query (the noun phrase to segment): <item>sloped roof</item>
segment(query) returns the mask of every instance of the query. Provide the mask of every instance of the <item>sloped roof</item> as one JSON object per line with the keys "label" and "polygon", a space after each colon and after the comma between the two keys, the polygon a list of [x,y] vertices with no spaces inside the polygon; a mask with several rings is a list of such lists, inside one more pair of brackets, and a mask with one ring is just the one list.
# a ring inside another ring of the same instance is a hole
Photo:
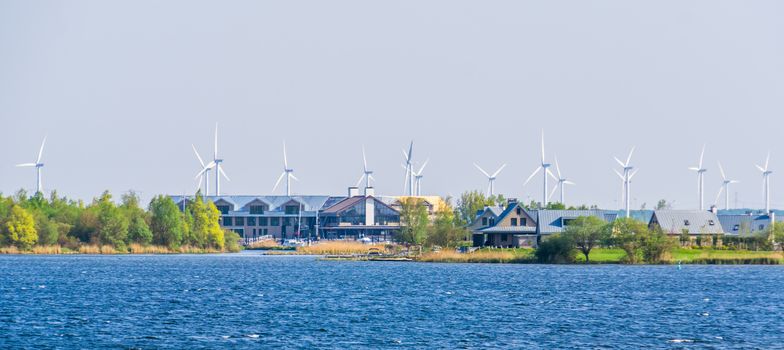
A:
{"label": "sloped roof", "polygon": [[[364,196],[353,196],[355,197],[346,198],[322,210],[324,214],[336,214],[359,203],[364,201],[366,197]],[[372,197],[377,205],[381,205],[386,207],[393,211],[397,212],[397,210],[391,207],[377,198]]]}
{"label": "sloped roof", "polygon": [[688,229],[691,234],[717,234],[724,233],[722,226],[717,215],[709,211],[689,210],[655,210],[651,222],[655,219],[663,231],[668,234],[680,234],[683,229]]}
{"label": "sloped roof", "polygon": [[496,218],[495,223],[496,225],[503,220],[503,219],[517,208],[521,208],[526,214],[527,215],[536,221],[536,217],[532,216],[531,213],[526,210],[524,206],[517,202],[508,205],[501,213],[497,215],[497,220]]}
{"label": "sloped roof", "polygon": [[551,234],[563,232],[562,218],[565,219],[574,219],[583,216],[594,216],[606,221],[605,211],[601,210],[549,210],[544,209],[536,211],[538,232],[541,234]]}
{"label": "sloped roof", "polygon": [[[719,214],[718,217],[720,223],[725,234],[736,235],[753,235],[766,230],[770,224],[770,216],[762,214],[763,215],[754,214],[750,215],[746,214]],[[776,216],[776,222],[784,222],[784,217]]]}
{"label": "sloped roof", "polygon": [[[283,210],[279,207],[293,199],[303,204],[303,211],[313,211],[320,210],[346,197],[338,197],[321,195],[288,196],[282,195],[228,195],[224,196],[205,196],[206,199],[215,202],[219,200],[223,200],[233,205],[233,211],[242,211],[247,204],[257,199],[270,204],[270,211]],[[175,203],[179,203],[184,199],[193,200],[194,196],[170,196]]]}
{"label": "sloped roof", "polygon": [[517,233],[534,234],[537,232],[536,227],[530,226],[505,226],[501,227],[495,226],[485,228],[481,229],[480,228],[479,232],[486,233]]}

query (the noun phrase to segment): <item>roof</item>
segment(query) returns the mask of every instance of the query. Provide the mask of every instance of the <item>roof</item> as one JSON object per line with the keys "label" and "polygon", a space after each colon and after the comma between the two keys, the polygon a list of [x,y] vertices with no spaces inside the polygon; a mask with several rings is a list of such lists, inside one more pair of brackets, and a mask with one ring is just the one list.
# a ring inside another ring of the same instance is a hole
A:
{"label": "roof", "polygon": [[[549,210],[543,209],[536,211],[537,219],[537,226],[540,234],[551,234],[563,232],[564,228],[562,219],[573,219],[584,216],[594,216],[606,221],[607,220],[606,213],[608,212],[601,210]],[[610,217],[612,217],[612,213],[610,213]]]}
{"label": "roof", "polygon": [[[233,205],[233,211],[249,211],[246,205],[256,200],[262,201],[270,205],[269,211],[282,211],[281,206],[292,200],[302,203],[304,211],[312,211],[321,210],[334,204],[347,197],[339,197],[323,195],[287,196],[283,195],[227,195],[225,196],[205,196],[205,199],[215,202],[222,200],[227,202]],[[193,200],[194,196],[169,196],[173,201],[178,204],[184,199]]]}
{"label": "roof", "polygon": [[[359,203],[364,201],[366,197],[361,195],[344,199],[330,206],[323,209],[323,214],[336,214]],[[384,203],[377,198],[372,197],[378,205],[384,206],[396,212],[397,210]]]}
{"label": "roof", "polygon": [[[762,214],[719,214],[718,217],[720,223],[725,234],[736,235],[752,235],[766,230],[770,224],[770,216]],[[780,222],[784,221],[784,218],[776,216],[776,222]]]}
{"label": "roof", "polygon": [[496,218],[495,223],[496,225],[503,220],[506,216],[517,208],[521,208],[529,217],[534,218],[525,208],[524,206],[517,202],[513,203],[510,203],[501,213],[497,215],[497,220]]}
{"label": "roof", "polygon": [[532,234],[536,234],[536,227],[530,226],[507,226],[499,227],[493,226],[478,230],[479,232],[484,233],[517,233]]}
{"label": "roof", "polygon": [[710,211],[688,210],[655,210],[650,222],[650,224],[657,223],[665,233],[672,234],[679,234],[686,228],[691,234],[717,234],[724,233],[722,226],[716,214]]}

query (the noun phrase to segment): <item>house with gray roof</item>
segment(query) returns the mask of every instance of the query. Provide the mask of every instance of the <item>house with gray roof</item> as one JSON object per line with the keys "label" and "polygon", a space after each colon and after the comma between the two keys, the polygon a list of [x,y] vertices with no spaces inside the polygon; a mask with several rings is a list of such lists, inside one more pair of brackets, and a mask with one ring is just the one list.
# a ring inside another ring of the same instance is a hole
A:
{"label": "house with gray roof", "polygon": [[720,212],[717,216],[725,235],[752,236],[767,231],[774,219],[776,223],[781,223],[784,217],[777,217],[774,215],[763,214],[759,213],[737,214],[721,214]]}
{"label": "house with gray roof", "polygon": [[649,223],[649,228],[653,229],[658,226],[665,234],[672,235],[680,235],[685,232],[692,236],[701,235],[711,235],[724,233],[721,223],[716,213],[711,211],[689,210],[655,210]]}
{"label": "house with gray roof", "polygon": [[535,247],[537,242],[536,221],[534,217],[519,203],[515,201],[509,203],[503,210],[499,212],[500,207],[488,207],[478,215],[473,225],[469,226],[473,234],[473,240],[474,246],[511,247]]}
{"label": "house with gray roof", "polygon": [[550,235],[563,232],[566,227],[575,219],[579,217],[589,216],[593,216],[608,222],[613,221],[618,217],[617,213],[596,209],[588,210],[537,210],[537,229],[540,236],[540,240]]}

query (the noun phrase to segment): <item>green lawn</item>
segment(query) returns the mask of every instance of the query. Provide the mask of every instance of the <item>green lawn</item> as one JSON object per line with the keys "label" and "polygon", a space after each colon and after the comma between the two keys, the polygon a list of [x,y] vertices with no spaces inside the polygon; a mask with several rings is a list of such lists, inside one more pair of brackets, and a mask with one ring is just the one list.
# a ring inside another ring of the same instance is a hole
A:
{"label": "green lawn", "polygon": [[[783,252],[761,251],[729,250],[703,249],[676,248],[670,252],[669,256],[664,259],[671,263],[711,263],[731,262],[742,263],[776,263],[784,264],[784,256]],[[623,250],[619,249],[599,248],[594,248],[589,255],[591,263],[620,263],[625,254]],[[579,264],[585,262],[584,256],[579,252],[576,260]]]}

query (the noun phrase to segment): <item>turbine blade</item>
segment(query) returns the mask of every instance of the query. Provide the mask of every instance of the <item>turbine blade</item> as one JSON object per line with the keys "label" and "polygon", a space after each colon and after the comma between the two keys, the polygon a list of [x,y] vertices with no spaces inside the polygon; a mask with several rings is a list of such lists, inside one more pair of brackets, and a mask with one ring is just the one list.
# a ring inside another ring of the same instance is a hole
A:
{"label": "turbine blade", "polygon": [[556,168],[556,172],[558,176],[559,180],[562,176],[560,170],[559,164],[558,162],[557,155],[554,155],[554,159]]}
{"label": "turbine blade", "polygon": [[622,167],[626,167],[626,165],[620,160],[616,157],[613,157],[618,164]]}
{"label": "turbine blade", "polygon": [[702,169],[703,165],[703,163],[705,148],[707,146],[703,145],[702,150],[700,156],[699,165],[699,169]]}
{"label": "turbine blade", "polygon": [[416,175],[418,176],[421,175],[424,169],[428,163],[429,161],[429,157],[423,164],[419,171],[418,171]]}
{"label": "turbine blade", "polygon": [[558,188],[558,187],[557,183],[553,188],[551,192],[549,194],[547,198],[548,198],[548,200],[551,198]]}
{"label": "turbine blade", "polygon": [[373,181],[377,180],[371,175],[368,175],[369,179]]}
{"label": "turbine blade", "polygon": [[218,159],[218,125],[217,121],[215,126],[214,145],[214,159]]}
{"label": "turbine blade", "polygon": [[539,171],[543,168],[540,166],[535,169],[535,170],[526,180],[523,185],[524,187]]}
{"label": "turbine blade", "polygon": [[403,156],[404,154],[404,160],[405,158],[407,165],[410,161],[408,155],[404,149],[401,149]]}
{"label": "turbine blade", "polygon": [[722,166],[720,162],[716,162],[718,163],[718,168],[719,168],[722,179],[726,181],[727,180],[725,174],[725,173]]}
{"label": "turbine blade", "polygon": [[565,184],[572,185],[577,185],[577,184],[571,181],[566,180],[562,182]]}
{"label": "turbine blade", "polygon": [[284,166],[284,170],[287,169],[288,169],[287,160],[287,156],[285,140],[283,144],[283,148]]}
{"label": "turbine blade", "polygon": [[701,169],[697,167],[690,167],[687,169],[694,171],[698,171]]}
{"label": "turbine blade", "polygon": [[32,167],[36,166],[36,163],[25,163],[21,164],[17,164],[16,167]]}
{"label": "turbine blade", "polygon": [[363,179],[365,178],[366,174],[363,173],[362,175],[357,182],[356,186],[354,187],[359,187]]}
{"label": "turbine blade", "polygon": [[478,165],[475,163],[474,162],[475,167],[483,173],[486,177],[490,178],[491,176]]}
{"label": "turbine blade", "polygon": [[732,184],[738,183],[741,181],[735,180],[730,180],[729,183]]}
{"label": "turbine blade", "polygon": [[410,162],[412,158],[413,146],[413,139],[410,144],[410,145],[407,157],[408,161]]}
{"label": "turbine blade", "polygon": [[556,181],[560,181],[560,179],[555,176],[549,169],[550,168],[546,169],[546,171],[547,175],[548,175]]}
{"label": "turbine blade", "polygon": [[196,156],[197,156],[198,161],[199,161],[201,166],[204,167],[205,165],[205,164],[196,149],[194,145],[192,144],[193,151],[194,151]]}
{"label": "turbine blade", "polygon": [[631,149],[626,161],[626,165],[627,167],[630,162],[631,157],[635,150],[635,146],[634,145]]}
{"label": "turbine blade", "polygon": [[278,178],[272,190],[272,192],[274,192],[280,183],[283,178],[286,174],[286,172],[282,172]]}
{"label": "turbine blade", "polygon": [[542,128],[541,135],[541,161],[543,165],[545,162],[545,152],[544,135],[544,131]]}
{"label": "turbine blade", "polygon": [[299,181],[299,180],[295,175],[294,177],[293,173],[289,173],[289,176],[293,179],[297,181]]}
{"label": "turbine blade", "polygon": [[638,171],[640,169],[635,169],[629,176],[629,180],[631,180]]}
{"label": "turbine blade", "polygon": [[194,177],[197,178],[202,177],[206,172],[210,170],[210,167],[205,167]]}
{"label": "turbine blade", "polygon": [[715,205],[717,205],[718,202],[720,197],[724,190],[725,185],[722,185],[715,199],[714,204]]}
{"label": "turbine blade", "polygon": [[492,174],[492,177],[496,177],[506,166],[508,164],[504,163],[496,172]]}
{"label": "turbine blade", "polygon": [[38,156],[36,162],[36,163],[40,163],[41,162],[42,154],[46,141],[47,136],[45,136],[42,142],[41,146],[39,150]]}
{"label": "turbine blade", "polygon": [[[769,151],[766,157],[765,166],[765,171],[769,170],[768,169],[770,156],[770,152]],[[42,148],[43,150],[43,146],[42,144]]]}
{"label": "turbine blade", "polygon": [[228,181],[231,181],[229,177],[227,176],[222,167],[218,167],[218,170],[223,177]]}
{"label": "turbine blade", "polygon": [[367,171],[367,164],[365,148],[363,145],[362,149],[363,159],[364,169],[363,167],[364,171]]}
{"label": "turbine blade", "polygon": [[755,163],[755,165],[757,168],[758,169],[762,172],[763,172],[763,173],[767,170],[763,169],[760,165],[756,165]]}
{"label": "turbine blade", "polygon": [[614,172],[623,180],[625,180],[624,176],[619,172],[617,170],[613,169]]}

